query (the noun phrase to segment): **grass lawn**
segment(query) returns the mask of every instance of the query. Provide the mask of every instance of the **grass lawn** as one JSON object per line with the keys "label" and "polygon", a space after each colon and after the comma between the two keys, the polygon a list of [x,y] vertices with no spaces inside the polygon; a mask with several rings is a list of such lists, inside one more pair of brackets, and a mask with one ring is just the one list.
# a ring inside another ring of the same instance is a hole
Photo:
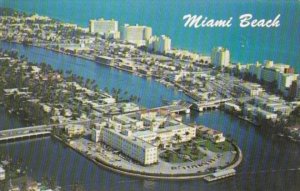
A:
{"label": "grass lawn", "polygon": [[201,146],[208,149],[209,150],[213,152],[219,152],[234,151],[234,148],[232,144],[228,141],[227,140],[221,143],[215,143],[208,139],[198,138],[196,138],[195,141],[199,147],[200,146]]}
{"label": "grass lawn", "polygon": [[181,163],[186,162],[199,160],[206,156],[206,154],[202,153],[199,149],[195,148],[186,147],[182,146],[182,147],[183,148],[173,152],[171,151],[165,151],[165,152],[160,154],[160,158],[167,162],[174,163]]}
{"label": "grass lawn", "polygon": [[178,154],[170,151],[166,151],[162,153],[161,153],[159,157],[165,161],[167,162],[174,163],[183,163],[188,161],[188,160],[181,158],[180,158]]}
{"label": "grass lawn", "polygon": [[206,156],[206,155],[197,149],[192,149],[188,147],[188,148],[183,149],[179,151],[179,155],[180,154],[188,155],[189,156],[191,160],[196,161],[194,160],[198,160]]}

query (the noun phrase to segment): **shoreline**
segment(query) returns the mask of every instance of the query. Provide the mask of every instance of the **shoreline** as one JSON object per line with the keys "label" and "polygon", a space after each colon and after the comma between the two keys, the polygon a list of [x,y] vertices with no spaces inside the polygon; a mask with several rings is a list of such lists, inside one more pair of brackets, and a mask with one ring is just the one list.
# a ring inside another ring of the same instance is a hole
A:
{"label": "shoreline", "polygon": [[[51,48],[49,48],[45,46],[41,46],[37,44],[31,44],[25,45],[21,42],[15,41],[8,41],[5,39],[0,39],[0,42],[13,43],[19,44],[24,46],[28,46],[45,49],[46,50],[56,52],[54,53],[62,54],[75,57],[78,58],[84,59],[96,63],[94,64],[99,64],[104,66],[112,68],[126,72],[129,74],[135,74],[135,73],[135,72],[130,70],[113,65],[103,63],[95,60],[95,59],[85,56],[77,54],[67,53],[63,51],[58,50]],[[191,93],[186,89],[179,84],[175,82],[167,81],[170,82],[172,84],[176,91],[182,90],[179,92],[181,92],[188,97],[197,102],[201,99],[195,95],[194,95]],[[147,75],[137,72],[136,71],[136,75],[137,73],[139,77],[143,78],[147,78],[149,77],[155,80],[156,79],[163,79],[162,77],[155,75]],[[255,126],[255,127],[259,127],[259,125],[243,117],[237,116],[236,115],[237,118],[242,120]],[[300,143],[300,141],[294,141],[287,136],[289,135],[285,135],[284,138],[286,138],[291,141],[298,143]],[[166,86],[160,82],[157,82],[160,84]],[[228,113],[231,115],[233,114]]]}
{"label": "shoreline", "polygon": [[[76,54],[66,53],[66,52],[50,48],[49,48],[35,44],[24,45],[22,42],[14,41],[8,41],[4,39],[1,39],[0,41],[3,41],[9,43],[14,43],[19,44],[25,46],[31,46],[35,47],[40,48],[62,54],[72,56],[90,61],[97,63],[95,64],[100,64],[109,67],[119,70],[124,71],[130,74],[135,74],[135,72],[136,71],[133,71],[123,68],[113,65],[101,63],[102,62],[96,61],[96,60],[82,55]],[[176,83],[175,83],[168,81],[175,87],[176,87],[184,92],[184,94],[195,101],[199,101],[199,98],[195,95],[193,95],[187,90]],[[136,73],[137,74],[141,76],[139,77],[146,77],[144,78],[150,77],[154,79],[162,79],[162,77],[155,75],[148,75],[137,72]],[[159,83],[163,85],[165,84]]]}
{"label": "shoreline", "polygon": [[[59,137],[55,135],[51,135],[51,137],[53,137],[57,140],[61,142],[88,160],[89,160],[95,164],[108,170],[118,174],[127,175],[132,177],[143,178],[159,180],[164,180],[173,181],[182,180],[203,179],[204,177],[212,175],[214,172],[209,173],[200,175],[194,174],[186,175],[166,174],[160,173],[162,174],[156,174],[144,173],[135,171],[131,171],[131,172],[127,170],[110,164],[103,160],[97,160],[92,158],[86,154],[85,154],[69,144],[69,143],[65,142]],[[235,144],[231,142],[235,148],[237,153],[237,160],[233,161],[235,162],[222,170],[228,169],[232,169],[238,166],[239,166],[242,161],[243,157],[242,153],[239,147]]]}

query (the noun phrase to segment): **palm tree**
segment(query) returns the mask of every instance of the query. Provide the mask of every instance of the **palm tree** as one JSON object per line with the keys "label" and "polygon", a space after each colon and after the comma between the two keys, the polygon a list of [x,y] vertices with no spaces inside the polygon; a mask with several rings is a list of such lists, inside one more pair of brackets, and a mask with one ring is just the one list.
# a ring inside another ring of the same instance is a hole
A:
{"label": "palm tree", "polygon": [[160,144],[161,142],[161,138],[159,136],[155,138],[155,142]]}
{"label": "palm tree", "polygon": [[187,136],[191,133],[187,131],[188,132],[185,132],[186,137]]}
{"label": "palm tree", "polygon": [[178,143],[182,140],[181,136],[177,134],[174,135],[174,140]]}

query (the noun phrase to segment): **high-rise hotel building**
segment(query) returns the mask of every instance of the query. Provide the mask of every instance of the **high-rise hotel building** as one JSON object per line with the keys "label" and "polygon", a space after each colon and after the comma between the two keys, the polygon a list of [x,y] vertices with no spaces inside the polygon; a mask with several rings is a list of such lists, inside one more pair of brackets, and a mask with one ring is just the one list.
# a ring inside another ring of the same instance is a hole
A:
{"label": "high-rise hotel building", "polygon": [[110,34],[113,37],[118,37],[119,33],[118,28],[118,21],[112,20],[104,20],[102,17],[101,19],[95,20],[90,20],[89,24],[89,28],[90,32],[94,34],[97,33],[101,35],[109,36]]}
{"label": "high-rise hotel building", "polygon": [[211,58],[211,62],[214,66],[219,67],[225,67],[229,66],[230,60],[230,54],[229,50],[222,47],[216,47],[218,48],[214,48],[212,52]]}
{"label": "high-rise hotel building", "polygon": [[152,35],[152,29],[151,27],[135,25],[136,26],[131,26],[127,24],[125,24],[121,33],[121,39],[127,41],[131,43],[138,44],[136,45],[141,46],[146,45],[146,43],[150,38]]}
{"label": "high-rise hotel building", "polygon": [[171,39],[168,37],[164,35],[159,36],[161,37],[153,36],[151,37],[147,44],[148,49],[151,51],[162,53],[165,53],[171,50]]}

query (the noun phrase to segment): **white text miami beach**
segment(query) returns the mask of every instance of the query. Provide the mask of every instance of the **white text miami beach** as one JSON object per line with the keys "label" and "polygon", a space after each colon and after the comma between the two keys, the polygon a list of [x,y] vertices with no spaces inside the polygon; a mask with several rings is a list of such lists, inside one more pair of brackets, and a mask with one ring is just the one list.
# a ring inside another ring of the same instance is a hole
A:
{"label": "white text miami beach", "polygon": [[[193,28],[198,28],[203,27],[201,28],[209,27],[207,28],[220,27],[231,27],[232,23],[233,17],[231,17],[227,19],[211,19],[207,17],[202,15],[197,15],[187,14],[183,16],[183,20],[185,21],[184,27]],[[240,20],[239,25],[242,28],[250,27],[255,28],[276,28],[280,26],[280,14],[279,14],[273,19],[258,19],[254,18],[252,14],[247,13],[240,16],[239,19]]]}

